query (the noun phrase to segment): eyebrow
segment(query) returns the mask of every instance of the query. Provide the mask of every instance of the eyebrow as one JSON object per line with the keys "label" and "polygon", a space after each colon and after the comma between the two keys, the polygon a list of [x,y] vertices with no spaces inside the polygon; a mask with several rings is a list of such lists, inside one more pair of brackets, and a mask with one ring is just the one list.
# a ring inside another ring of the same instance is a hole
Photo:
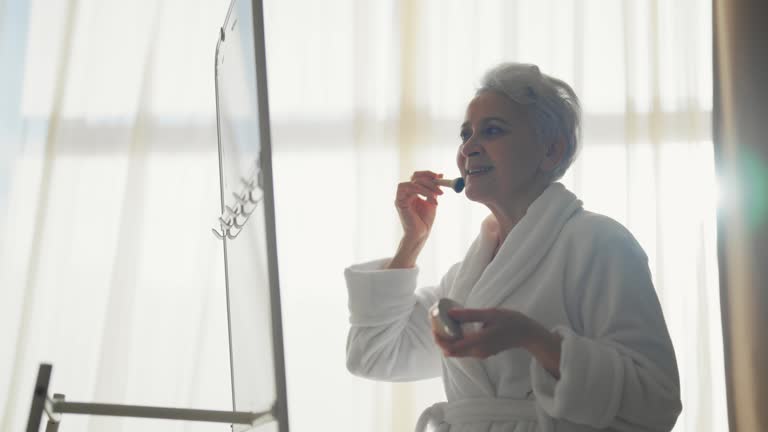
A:
{"label": "eyebrow", "polygon": [[[487,123],[491,121],[497,121],[503,123],[507,125],[511,124],[502,118],[498,117],[486,117],[481,120],[481,124],[483,124]],[[460,128],[463,129],[469,125],[469,121],[465,121],[461,126]]]}

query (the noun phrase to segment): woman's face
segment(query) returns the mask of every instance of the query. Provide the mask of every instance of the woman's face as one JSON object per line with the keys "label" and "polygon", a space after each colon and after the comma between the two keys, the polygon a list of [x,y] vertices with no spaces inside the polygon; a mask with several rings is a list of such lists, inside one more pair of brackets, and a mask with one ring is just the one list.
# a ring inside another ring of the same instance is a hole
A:
{"label": "woman's face", "polygon": [[511,203],[535,186],[538,168],[545,156],[545,147],[538,142],[531,115],[525,107],[496,92],[486,91],[476,96],[468,105],[465,118],[460,134],[462,141],[457,154],[457,164],[466,182],[465,191],[467,197],[471,200],[492,206],[502,206]]}

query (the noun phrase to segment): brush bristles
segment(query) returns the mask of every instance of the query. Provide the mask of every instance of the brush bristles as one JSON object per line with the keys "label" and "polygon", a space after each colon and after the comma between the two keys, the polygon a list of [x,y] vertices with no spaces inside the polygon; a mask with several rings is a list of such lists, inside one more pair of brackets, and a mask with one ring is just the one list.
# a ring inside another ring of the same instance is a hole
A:
{"label": "brush bristles", "polygon": [[462,192],[465,186],[465,182],[464,178],[460,177],[454,180],[453,190],[457,193],[458,193]]}
{"label": "brush bristles", "polygon": [[443,186],[452,188],[456,193],[462,192],[465,186],[464,178],[460,177],[452,180],[446,179],[441,179],[435,180],[436,184]]}

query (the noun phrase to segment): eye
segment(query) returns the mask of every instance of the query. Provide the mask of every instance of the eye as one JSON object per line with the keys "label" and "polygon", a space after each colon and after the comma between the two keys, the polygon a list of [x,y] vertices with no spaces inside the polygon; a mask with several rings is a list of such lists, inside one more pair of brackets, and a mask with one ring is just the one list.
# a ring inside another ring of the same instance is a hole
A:
{"label": "eye", "polygon": [[470,130],[463,130],[460,132],[460,136],[462,143],[466,142],[471,136],[472,134]]}
{"label": "eye", "polygon": [[503,131],[502,129],[496,126],[487,126],[483,131],[484,134],[488,136],[493,136],[501,134]]}

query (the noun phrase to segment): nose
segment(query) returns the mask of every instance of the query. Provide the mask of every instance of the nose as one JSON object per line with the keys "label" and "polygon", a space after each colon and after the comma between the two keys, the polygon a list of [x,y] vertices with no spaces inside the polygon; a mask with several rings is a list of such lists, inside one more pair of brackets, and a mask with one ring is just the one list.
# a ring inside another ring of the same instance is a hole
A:
{"label": "nose", "polygon": [[459,151],[462,156],[466,158],[479,155],[482,149],[482,148],[479,144],[477,139],[475,139],[474,134],[465,141],[460,145]]}

